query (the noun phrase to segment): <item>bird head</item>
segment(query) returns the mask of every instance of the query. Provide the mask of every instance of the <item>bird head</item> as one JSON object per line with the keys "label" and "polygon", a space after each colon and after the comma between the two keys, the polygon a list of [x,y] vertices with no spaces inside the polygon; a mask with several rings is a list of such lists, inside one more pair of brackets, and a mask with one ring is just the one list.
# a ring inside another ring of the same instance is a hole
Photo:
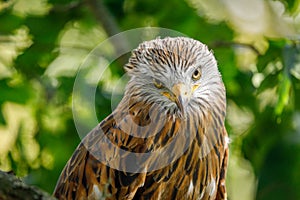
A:
{"label": "bird head", "polygon": [[216,61],[211,51],[208,50],[207,46],[196,40],[184,37],[169,38],[157,39],[145,42],[139,45],[137,49],[133,50],[132,55],[125,69],[131,78],[127,87],[126,94],[134,97],[138,97],[137,101],[143,101],[159,105],[169,113],[176,114],[180,116],[184,116],[193,111],[209,109],[217,102],[221,102],[225,109],[225,89],[218,70]]}

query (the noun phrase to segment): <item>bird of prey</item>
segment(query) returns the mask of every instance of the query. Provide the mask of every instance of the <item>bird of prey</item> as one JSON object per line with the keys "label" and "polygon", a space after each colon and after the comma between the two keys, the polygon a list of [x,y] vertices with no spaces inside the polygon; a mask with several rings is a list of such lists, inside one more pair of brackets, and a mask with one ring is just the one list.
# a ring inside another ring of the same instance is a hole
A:
{"label": "bird of prey", "polygon": [[185,37],[167,37],[144,42],[134,49],[128,63],[124,67],[130,79],[126,86],[124,96],[115,110],[87,135],[79,145],[61,173],[53,195],[59,199],[76,199],[80,200],[91,199],[121,200],[170,200],[174,199],[183,200],[216,200],[227,199],[225,181],[228,158],[228,138],[224,123],[226,112],[226,97],[225,88],[214,56],[207,46],[196,40]]}

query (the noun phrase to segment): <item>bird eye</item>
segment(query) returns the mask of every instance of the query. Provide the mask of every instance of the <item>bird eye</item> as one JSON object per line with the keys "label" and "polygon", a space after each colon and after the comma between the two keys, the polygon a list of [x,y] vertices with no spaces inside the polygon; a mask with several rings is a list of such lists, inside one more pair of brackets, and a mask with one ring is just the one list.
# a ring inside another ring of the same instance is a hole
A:
{"label": "bird eye", "polygon": [[159,89],[163,88],[163,86],[162,82],[158,81],[160,80],[153,79],[154,85],[155,87]]}
{"label": "bird eye", "polygon": [[192,76],[192,78],[194,81],[199,80],[201,76],[201,72],[200,68],[197,68],[194,72]]}

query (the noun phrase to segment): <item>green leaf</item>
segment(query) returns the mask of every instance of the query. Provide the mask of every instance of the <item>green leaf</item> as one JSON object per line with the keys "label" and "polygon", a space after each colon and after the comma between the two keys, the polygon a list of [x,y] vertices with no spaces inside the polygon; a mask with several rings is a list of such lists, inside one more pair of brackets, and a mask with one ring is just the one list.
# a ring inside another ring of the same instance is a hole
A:
{"label": "green leaf", "polygon": [[283,61],[284,67],[282,75],[282,79],[280,83],[279,82],[278,95],[278,101],[275,110],[275,114],[277,115],[281,115],[283,111],[285,106],[288,105],[290,97],[290,93],[292,90],[291,78],[290,74],[292,69],[295,68],[296,65],[300,63],[300,53],[299,46],[296,44],[289,45],[288,43],[283,49]]}
{"label": "green leaf", "polygon": [[258,71],[258,72],[262,72],[268,64],[268,63],[273,62],[282,58],[282,49],[283,49],[286,42],[285,40],[270,40],[269,43],[269,47],[265,54],[258,57],[257,67]]}
{"label": "green leaf", "polygon": [[280,0],[285,6],[287,10],[293,14],[296,14],[297,9],[300,3],[300,1],[298,0]]}
{"label": "green leaf", "polygon": [[278,95],[278,100],[275,109],[275,113],[277,116],[281,115],[285,107],[288,103],[290,98],[291,85],[291,81],[289,77],[288,76],[284,74],[280,83],[279,82]]}
{"label": "green leaf", "polygon": [[[6,125],[6,121],[3,115],[3,113],[1,109],[0,110],[0,125]],[[0,109],[2,105],[0,103]]]}
{"label": "green leaf", "polygon": [[30,86],[30,85],[25,82],[25,83],[18,85],[13,86],[9,85],[8,84],[6,80],[0,80],[0,90],[1,88],[0,103],[2,103],[8,101],[9,101],[17,103],[24,104],[33,96],[35,92],[34,91]]}
{"label": "green leaf", "polygon": [[23,19],[20,17],[12,14],[8,12],[2,12],[4,13],[0,13],[0,33],[3,34],[9,34],[13,31],[17,29],[22,25]]}
{"label": "green leaf", "polygon": [[276,71],[275,73],[272,73],[266,76],[265,78],[261,83],[258,89],[257,90],[257,94],[259,94],[267,89],[268,89],[272,88],[278,84],[278,77],[280,73],[280,71]]}

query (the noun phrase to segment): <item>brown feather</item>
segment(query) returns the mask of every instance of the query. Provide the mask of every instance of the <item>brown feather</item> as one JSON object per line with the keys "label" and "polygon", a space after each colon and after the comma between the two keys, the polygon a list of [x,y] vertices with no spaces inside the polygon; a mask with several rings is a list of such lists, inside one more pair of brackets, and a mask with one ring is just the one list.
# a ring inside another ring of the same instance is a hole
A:
{"label": "brown feather", "polygon": [[[161,109],[161,104],[150,99],[140,97],[145,93],[135,94],[141,88],[134,88],[133,82],[129,82],[125,95],[115,111],[90,132],[79,145],[63,170],[56,186],[54,194],[58,199],[100,199],[115,200],[122,199],[126,200],[137,199],[159,199],[163,200],[176,199],[185,199],[189,200],[198,199],[208,200],[215,199],[227,199],[225,181],[228,158],[227,132],[224,126],[224,120],[226,107],[225,90],[220,78],[216,77],[215,90],[201,92],[207,96],[200,96],[201,104],[189,109],[198,109],[193,112],[189,111],[185,117],[176,114],[177,110],[167,110]],[[151,42],[140,45],[138,49],[134,51],[129,63],[125,68],[131,73],[140,73],[137,65],[143,63],[152,66],[154,70],[160,70],[160,66],[155,66],[158,62],[168,65],[176,70],[179,65],[184,70],[190,65],[197,63],[197,58],[205,56],[212,56],[202,44],[193,40],[181,38],[177,39],[168,39]],[[139,166],[140,172],[130,172],[128,164],[135,165],[133,161],[129,163],[118,159],[121,151],[125,150],[124,156],[134,153],[162,152],[164,148],[172,145],[169,154],[157,154],[144,160]],[[162,164],[156,161],[169,164],[163,167],[152,170],[148,170],[153,163]],[[145,49],[147,45],[152,46],[161,45],[159,50]],[[213,57],[206,61],[209,65],[216,65]],[[177,159],[171,160],[173,154],[180,155]],[[185,144],[189,144],[185,152],[181,152]],[[112,167],[120,165],[121,169],[116,169]],[[204,82],[202,88],[206,87]],[[118,148],[110,148],[114,146]],[[100,156],[103,160],[99,160]]]}

